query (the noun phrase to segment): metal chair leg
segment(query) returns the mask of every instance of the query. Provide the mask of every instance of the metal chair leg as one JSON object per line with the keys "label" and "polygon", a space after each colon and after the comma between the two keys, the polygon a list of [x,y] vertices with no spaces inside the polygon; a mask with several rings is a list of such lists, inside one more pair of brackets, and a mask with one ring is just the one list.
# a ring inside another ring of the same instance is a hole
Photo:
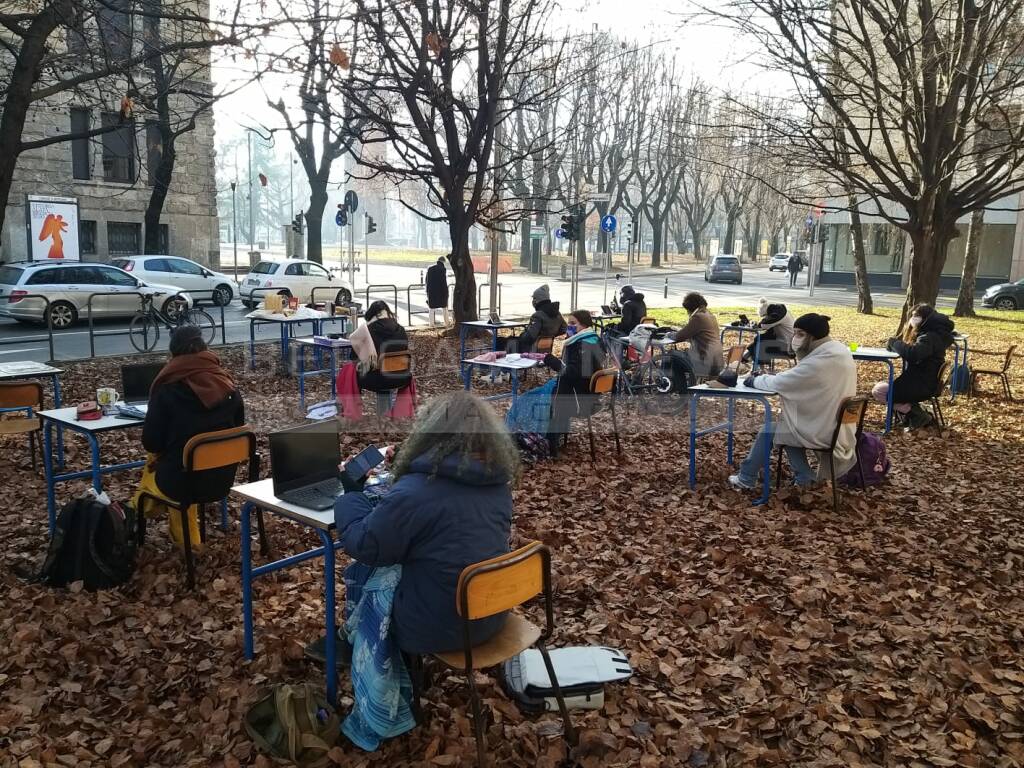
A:
{"label": "metal chair leg", "polygon": [[779,446],[777,450],[778,454],[776,476],[776,490],[778,490],[781,486],[783,462],[783,447]]}
{"label": "metal chair leg", "polygon": [[271,549],[265,528],[263,513],[262,508],[257,508],[257,526],[260,543],[261,554],[265,557],[269,557],[271,553]]}
{"label": "metal chair leg", "polygon": [[592,423],[592,417],[588,416],[587,420],[588,426],[588,433],[591,457],[592,463],[596,463],[596,457],[595,444]]}
{"label": "metal chair leg", "polygon": [[1005,372],[1001,376],[1001,377],[1006,397],[1009,402],[1013,402],[1013,398],[1011,393],[1008,376]]}
{"label": "metal chair leg", "polygon": [[544,643],[537,642],[537,647],[541,654],[545,665],[548,676],[553,688],[561,717],[563,721],[563,727],[566,740],[571,745],[575,746],[577,742],[577,737],[570,718],[567,707],[548,652]]}
{"label": "metal chair leg", "polygon": [[206,505],[197,505],[197,509],[200,527],[200,541],[205,544],[207,540],[206,508]]}
{"label": "metal chair leg", "polygon": [[187,574],[187,587],[190,591],[195,589],[195,569],[191,543],[191,537],[188,516],[188,506],[181,506],[178,511],[181,518],[184,552]]}
{"label": "metal chair leg", "polygon": [[832,488],[833,502],[833,508],[834,514],[838,514],[839,496],[839,492],[835,473],[834,456],[830,451],[828,459],[829,463],[830,480]]}
{"label": "metal chair leg", "polygon": [[29,432],[29,449],[31,466],[33,473],[37,471],[36,453],[35,444],[35,432]]}
{"label": "metal chair leg", "polygon": [[485,736],[482,709],[478,691],[475,682],[473,670],[467,670],[467,679],[470,689],[471,704],[473,715],[473,720],[474,732],[477,748],[477,760],[479,768],[484,768],[487,764],[485,742]]}
{"label": "metal chair leg", "polygon": [[613,393],[610,398],[611,402],[611,407],[610,405],[614,433],[613,431],[617,455],[621,455],[621,449],[615,404],[615,397]]}

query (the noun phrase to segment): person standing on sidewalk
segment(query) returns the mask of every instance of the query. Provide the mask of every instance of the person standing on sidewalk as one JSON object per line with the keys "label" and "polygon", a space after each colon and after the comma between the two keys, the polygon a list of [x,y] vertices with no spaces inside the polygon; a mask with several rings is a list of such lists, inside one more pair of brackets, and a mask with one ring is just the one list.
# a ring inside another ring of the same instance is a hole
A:
{"label": "person standing on sidewalk", "polygon": [[789,283],[790,287],[796,287],[797,277],[800,271],[802,271],[803,265],[801,257],[798,254],[794,253],[790,255],[787,265],[790,279]]}
{"label": "person standing on sidewalk", "polygon": [[430,311],[430,326],[436,326],[436,314],[438,309],[443,309],[444,326],[448,327],[450,320],[448,307],[449,295],[449,288],[447,283],[446,268],[443,256],[426,271],[425,284],[427,296],[427,304]]}

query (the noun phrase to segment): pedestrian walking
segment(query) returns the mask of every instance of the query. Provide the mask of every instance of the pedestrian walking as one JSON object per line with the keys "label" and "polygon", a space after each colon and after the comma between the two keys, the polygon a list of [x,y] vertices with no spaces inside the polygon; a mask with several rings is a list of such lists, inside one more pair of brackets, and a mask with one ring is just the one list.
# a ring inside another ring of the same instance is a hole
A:
{"label": "pedestrian walking", "polygon": [[427,296],[427,304],[430,311],[430,325],[436,326],[436,314],[438,309],[443,310],[444,326],[448,326],[450,321],[448,305],[449,297],[449,288],[447,282],[446,268],[443,256],[432,266],[426,272],[425,284]]}
{"label": "pedestrian walking", "polygon": [[790,278],[789,287],[796,287],[797,277],[800,271],[802,271],[803,265],[801,257],[798,254],[794,253],[790,255],[787,265]]}

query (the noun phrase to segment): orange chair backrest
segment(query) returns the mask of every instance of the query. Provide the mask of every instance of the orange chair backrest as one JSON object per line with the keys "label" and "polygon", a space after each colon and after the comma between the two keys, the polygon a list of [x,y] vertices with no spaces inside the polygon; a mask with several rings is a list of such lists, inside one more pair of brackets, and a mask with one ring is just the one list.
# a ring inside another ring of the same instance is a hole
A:
{"label": "orange chair backrest", "polygon": [[468,566],[460,574],[456,597],[458,613],[464,618],[474,620],[491,616],[511,609],[526,602],[543,591],[549,580],[550,557],[547,547],[539,542],[534,541],[512,552]]}
{"label": "orange chair backrest", "polygon": [[538,353],[551,353],[553,349],[555,340],[554,337],[541,337],[537,339],[535,346],[535,351]]}
{"label": "orange chair backrest", "polygon": [[412,356],[410,352],[403,350],[384,353],[379,358],[379,369],[382,373],[389,374],[407,374],[411,372],[412,362]]}
{"label": "orange chair backrest", "polygon": [[592,375],[590,382],[590,392],[593,394],[605,394],[613,391],[616,381],[618,373],[617,369],[611,368],[598,371]]}
{"label": "orange chair backrest", "polygon": [[725,365],[731,365],[742,361],[742,357],[746,349],[743,345],[736,345],[730,347],[726,353],[725,360]]}
{"label": "orange chair backrest", "polygon": [[34,409],[41,408],[43,399],[42,386],[37,382],[0,382],[0,408],[13,408],[30,407]]}
{"label": "orange chair backrest", "polygon": [[227,467],[248,461],[255,450],[255,435],[247,425],[235,428],[204,433],[195,436],[186,443],[183,453],[183,463],[186,469],[191,468],[194,472]]}
{"label": "orange chair backrest", "polygon": [[845,399],[840,405],[838,421],[841,424],[859,424],[862,413],[866,408],[868,403],[867,398],[863,396],[858,396]]}
{"label": "orange chair backrest", "polygon": [[641,319],[641,324],[648,324],[657,325],[657,322],[655,318],[650,316],[646,316]]}

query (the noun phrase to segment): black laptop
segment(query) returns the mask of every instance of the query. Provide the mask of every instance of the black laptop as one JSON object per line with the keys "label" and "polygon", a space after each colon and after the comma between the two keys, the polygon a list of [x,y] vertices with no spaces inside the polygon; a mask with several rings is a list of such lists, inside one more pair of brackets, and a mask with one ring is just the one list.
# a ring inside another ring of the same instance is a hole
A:
{"label": "black laptop", "polygon": [[340,453],[338,427],[335,422],[323,422],[277,432],[269,434],[269,442],[274,495],[281,500],[306,508],[316,510],[326,510],[333,506],[336,498],[344,492],[339,477]]}
{"label": "black laptop", "polygon": [[122,397],[122,402],[126,405],[144,415],[147,411],[151,388],[153,383],[164,366],[161,362],[151,364],[141,364],[125,365],[121,367]]}

